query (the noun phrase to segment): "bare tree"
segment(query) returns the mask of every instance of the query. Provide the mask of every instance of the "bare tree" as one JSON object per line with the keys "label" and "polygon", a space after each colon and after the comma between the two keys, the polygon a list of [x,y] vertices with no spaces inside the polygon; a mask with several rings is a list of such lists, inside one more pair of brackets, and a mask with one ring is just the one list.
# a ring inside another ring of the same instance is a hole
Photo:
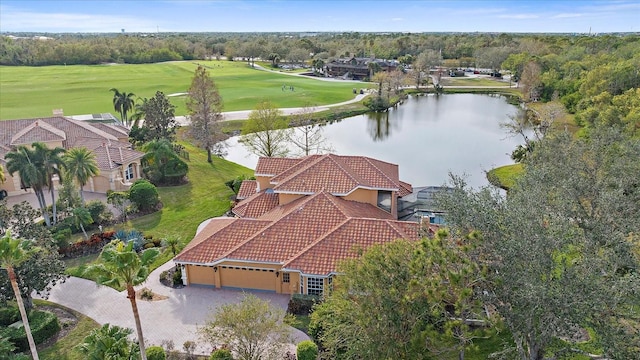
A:
{"label": "bare tree", "polygon": [[530,61],[524,66],[522,74],[519,82],[522,86],[522,90],[525,101],[537,101],[540,95],[541,79],[541,75],[542,71],[540,65],[534,61]]}
{"label": "bare tree", "polygon": [[323,134],[323,129],[320,125],[313,122],[313,106],[307,105],[300,111],[293,115],[293,120],[292,125],[294,126],[289,133],[289,140],[300,151],[300,155],[309,156],[307,155],[331,152],[334,150]]}
{"label": "bare tree", "polygon": [[190,134],[198,144],[207,150],[207,160],[210,164],[212,160],[211,152],[215,144],[224,139],[224,135],[221,130],[219,122],[222,118],[221,112],[223,103],[217,87],[214,81],[203,66],[199,65],[192,80],[191,86],[189,89],[186,104],[190,114],[191,124]]}
{"label": "bare tree", "polygon": [[259,156],[270,157],[279,157],[286,156],[288,152],[288,148],[286,147],[288,136],[288,125],[286,121],[282,116],[281,111],[268,101],[263,101],[252,111],[242,130],[242,134],[241,141],[249,151]]}
{"label": "bare tree", "polygon": [[434,50],[430,49],[419,54],[416,58],[412,65],[412,76],[415,82],[416,90],[425,80],[425,78],[428,78],[431,67],[438,66],[440,65],[442,61],[440,53]]}

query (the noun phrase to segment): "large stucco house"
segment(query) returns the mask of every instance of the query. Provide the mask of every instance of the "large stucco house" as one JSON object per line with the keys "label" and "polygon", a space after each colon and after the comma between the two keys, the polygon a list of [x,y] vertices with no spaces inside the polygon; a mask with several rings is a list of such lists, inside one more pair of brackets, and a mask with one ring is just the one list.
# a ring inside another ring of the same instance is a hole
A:
{"label": "large stucco house", "polygon": [[397,165],[362,156],[310,155],[302,158],[260,158],[255,171],[255,180],[243,182],[238,195],[239,201],[232,211],[236,216],[215,218],[203,223],[195,237],[173,261],[182,268],[183,281],[187,285],[249,289],[291,294],[296,293],[320,295],[331,285],[339,261],[358,256],[361,252],[374,244],[380,244],[399,239],[419,239],[421,226],[415,222],[397,221],[397,199],[412,193],[412,185],[399,181]]}
{"label": "large stucco house", "polygon": [[18,173],[12,176],[6,172],[6,164],[5,155],[20,145],[29,146],[35,142],[42,142],[50,148],[59,147],[66,149],[77,147],[86,147],[94,153],[100,171],[99,175],[92,177],[85,186],[86,191],[105,193],[109,190],[119,191],[128,189],[133,181],[141,177],[141,169],[140,162],[144,153],[134,150],[128,140],[128,129],[118,123],[112,122],[107,123],[77,120],[63,116],[55,116],[46,118],[11,120],[0,121],[0,162],[5,170],[6,181],[0,185],[0,189],[5,190],[9,196],[20,194],[31,189],[23,189]]}

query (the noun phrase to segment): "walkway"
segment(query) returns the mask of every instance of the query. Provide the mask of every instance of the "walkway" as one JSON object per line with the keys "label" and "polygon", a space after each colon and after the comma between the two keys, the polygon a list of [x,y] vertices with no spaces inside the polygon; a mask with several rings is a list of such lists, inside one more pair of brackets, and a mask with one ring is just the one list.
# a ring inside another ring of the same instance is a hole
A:
{"label": "walkway", "polygon": [[[173,267],[173,262],[169,261],[151,273],[146,282],[135,289],[139,289],[145,287],[151,289],[154,293],[167,296],[167,299],[155,301],[137,300],[146,346],[161,345],[163,340],[172,340],[177,350],[182,350],[182,345],[187,341],[193,341],[198,344],[196,353],[206,355],[211,353],[211,345],[200,340],[197,331],[198,327],[206,322],[209,314],[219,306],[239,302],[243,295],[242,291],[196,287],[187,287],[176,289],[166,287],[159,282],[159,276],[161,272]],[[120,292],[105,286],[97,286],[95,282],[71,276],[65,283],[56,285],[51,291],[48,300],[75,310],[95,320],[100,324],[108,323],[132,329],[135,337],[135,326],[130,303],[124,291]],[[286,310],[290,295],[260,292],[255,292],[256,296],[270,301],[274,305]],[[291,327],[293,340],[288,349],[295,353],[295,344],[308,338],[307,334]]]}
{"label": "walkway", "polygon": [[[365,98],[368,94],[359,94],[353,99],[344,102],[318,106],[310,108],[313,113],[328,110],[331,108],[350,104],[358,102]],[[222,121],[239,120],[244,120],[248,119],[250,114],[253,110],[243,110],[239,111],[222,112],[223,117]],[[291,115],[299,112],[303,110],[303,107],[296,107],[292,108],[281,108],[279,109],[283,115]],[[190,124],[190,121],[187,116],[176,116],[175,118],[177,123],[182,126],[186,126]]]}

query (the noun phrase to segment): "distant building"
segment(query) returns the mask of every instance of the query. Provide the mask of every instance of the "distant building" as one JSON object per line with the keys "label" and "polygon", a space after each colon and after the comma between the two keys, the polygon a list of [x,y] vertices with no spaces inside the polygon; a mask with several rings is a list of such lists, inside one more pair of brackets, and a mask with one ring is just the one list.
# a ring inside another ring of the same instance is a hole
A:
{"label": "distant building", "polygon": [[346,79],[362,80],[362,79],[370,77],[371,70],[370,65],[372,63],[376,63],[381,71],[394,71],[399,66],[399,62],[395,60],[384,60],[372,58],[362,58],[350,57],[352,58],[337,59],[332,61],[325,65],[326,73],[332,77],[342,77]]}

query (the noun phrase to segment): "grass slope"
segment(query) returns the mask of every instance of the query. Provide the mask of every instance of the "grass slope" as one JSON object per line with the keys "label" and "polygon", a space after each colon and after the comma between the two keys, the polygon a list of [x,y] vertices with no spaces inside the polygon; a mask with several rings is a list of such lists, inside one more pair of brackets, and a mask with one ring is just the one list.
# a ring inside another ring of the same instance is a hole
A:
{"label": "grass slope", "polygon": [[[188,91],[197,63],[184,61],[152,64],[88,65],[30,67],[0,66],[0,120],[51,116],[53,109],[63,109],[65,114],[73,115],[110,112],[114,113],[111,88],[134,93],[138,96],[151,98],[158,89],[168,95]],[[250,68],[246,63],[225,61],[197,61],[206,66],[217,85],[223,98],[225,111],[246,110],[253,109],[260,100],[269,99],[278,107],[298,107],[309,103],[318,105],[336,103],[352,99],[354,83],[346,82],[323,81],[311,78],[287,75]],[[184,95],[170,98],[176,107],[176,115],[185,115]],[[283,84],[294,87],[294,91],[282,89]]]}

